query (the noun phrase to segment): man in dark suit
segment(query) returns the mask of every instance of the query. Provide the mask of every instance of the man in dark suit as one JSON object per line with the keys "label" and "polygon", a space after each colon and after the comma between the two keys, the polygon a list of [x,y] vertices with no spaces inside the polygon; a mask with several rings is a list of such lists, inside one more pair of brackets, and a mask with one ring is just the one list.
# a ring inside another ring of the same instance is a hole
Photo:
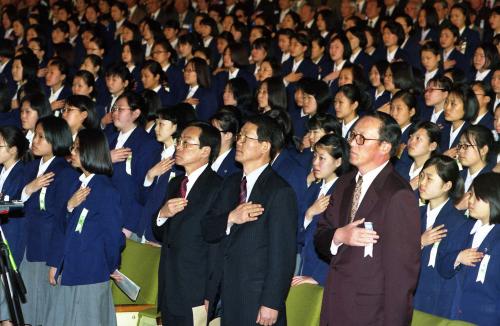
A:
{"label": "man in dark suit", "polygon": [[[236,160],[242,164],[243,172],[227,177],[218,204],[217,213],[205,221],[203,227],[205,239],[215,241],[222,239],[220,257],[221,265],[216,277],[212,277],[212,283],[217,283],[221,279],[222,325],[286,325],[285,301],[290,286],[295,264],[297,221],[297,208],[295,196],[291,187],[273,171],[269,163],[283,142],[283,135],[278,125],[268,116],[257,116],[249,119],[244,125],[237,137]],[[209,292],[206,298],[214,298]]]}
{"label": "man in dark suit", "polygon": [[162,246],[159,271],[158,298],[158,305],[164,324],[171,325],[193,325],[192,308],[202,306],[204,302],[206,285],[209,269],[209,258],[212,248],[202,239],[201,223],[207,216],[218,195],[222,181],[209,165],[216,157],[220,143],[219,131],[207,123],[195,122],[184,129],[177,143],[175,161],[177,165],[184,167],[186,174],[172,179],[170,183],[166,202],[152,222],[153,228],[153,233]]}
{"label": "man in dark suit", "polygon": [[324,293],[320,325],[409,325],[412,317],[412,300],[418,277],[420,253],[420,228],[418,204],[409,184],[401,178],[393,168],[389,160],[396,153],[401,132],[395,121],[386,114],[377,112],[361,118],[353,128],[349,140],[351,146],[350,163],[358,169],[340,177],[324,216],[320,219],[315,237],[316,248],[320,254],[331,259],[327,283]]}
{"label": "man in dark suit", "polygon": [[137,25],[146,17],[146,10],[141,6],[139,6],[139,1],[137,0],[127,0],[123,1],[127,4],[128,10],[128,21],[129,21]]}

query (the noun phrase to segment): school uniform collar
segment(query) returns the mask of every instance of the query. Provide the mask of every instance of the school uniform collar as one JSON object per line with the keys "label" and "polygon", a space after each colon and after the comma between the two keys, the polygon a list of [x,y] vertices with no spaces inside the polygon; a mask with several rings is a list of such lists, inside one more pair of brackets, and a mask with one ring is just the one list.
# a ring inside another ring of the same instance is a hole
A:
{"label": "school uniform collar", "polygon": [[426,229],[428,229],[433,226],[437,218],[437,217],[442,209],[447,203],[450,200],[448,199],[433,209],[431,209],[430,204],[427,205],[426,216]]}
{"label": "school uniform collar", "polygon": [[94,173],[91,174],[87,176],[86,176],[83,172],[79,178],[79,180],[80,180],[82,184],[81,183],[81,188],[83,188],[87,187],[91,180],[95,175]]}
{"label": "school uniform collar", "polygon": [[39,166],[38,170],[37,177],[45,173],[45,172],[56,157],[57,156],[54,156],[48,160],[44,164],[43,159],[43,158],[40,159]]}

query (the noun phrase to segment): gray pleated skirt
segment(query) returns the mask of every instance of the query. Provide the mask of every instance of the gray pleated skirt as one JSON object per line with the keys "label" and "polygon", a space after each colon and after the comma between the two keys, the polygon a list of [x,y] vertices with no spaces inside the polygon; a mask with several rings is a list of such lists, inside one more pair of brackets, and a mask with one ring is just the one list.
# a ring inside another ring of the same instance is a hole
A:
{"label": "gray pleated skirt", "polygon": [[20,265],[19,269],[27,290],[27,303],[22,305],[22,309],[25,323],[35,326],[44,325],[43,322],[47,309],[47,299],[51,294],[54,289],[48,282],[48,274],[49,268],[45,262],[28,262],[25,256]]}
{"label": "gray pleated skirt", "polygon": [[91,325],[96,326],[114,326],[117,324],[115,311],[111,291],[110,282],[108,282],[86,285],[71,286],[57,285],[49,298],[47,308],[47,312],[44,325],[57,326],[87,326]]}

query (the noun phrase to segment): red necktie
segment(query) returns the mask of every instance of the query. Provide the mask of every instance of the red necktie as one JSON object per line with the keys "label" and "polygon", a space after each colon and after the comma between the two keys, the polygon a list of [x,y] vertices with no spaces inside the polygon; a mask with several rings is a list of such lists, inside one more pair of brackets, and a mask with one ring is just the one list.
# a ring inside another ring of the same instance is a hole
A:
{"label": "red necktie", "polygon": [[187,190],[187,185],[188,181],[189,181],[187,176],[184,176],[181,182],[180,187],[179,193],[182,198],[186,198]]}
{"label": "red necktie", "polygon": [[243,177],[240,184],[240,188],[239,203],[241,204],[246,202],[247,194],[247,182],[246,177]]}

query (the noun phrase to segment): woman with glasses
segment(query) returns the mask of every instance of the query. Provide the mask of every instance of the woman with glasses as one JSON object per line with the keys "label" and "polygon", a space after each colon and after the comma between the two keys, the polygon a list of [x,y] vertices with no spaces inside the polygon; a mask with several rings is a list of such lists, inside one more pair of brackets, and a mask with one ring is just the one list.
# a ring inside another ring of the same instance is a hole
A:
{"label": "woman with glasses", "polygon": [[[465,181],[465,190],[468,191],[473,181],[477,176],[491,171],[495,162],[491,162],[494,140],[492,133],[488,128],[478,125],[474,125],[467,128],[460,138],[460,141],[457,146],[458,154],[458,159],[464,168],[461,172],[461,176]],[[467,209],[467,201],[471,193],[467,192],[462,201],[456,206],[460,209]]]}
{"label": "woman with glasses", "polygon": [[451,88],[453,81],[446,77],[437,76],[430,79],[427,84],[424,93],[424,100],[427,107],[420,111],[420,117],[422,121],[429,121],[437,124],[442,128],[446,123],[443,112],[444,112],[444,104]]}
{"label": "woman with glasses", "polygon": [[438,272],[436,268],[438,253],[442,246],[442,240],[454,235],[457,229],[466,222],[465,216],[453,206],[463,196],[463,180],[460,176],[458,166],[455,160],[443,155],[439,155],[430,159],[425,163],[419,177],[418,186],[420,197],[428,203],[420,208],[421,226],[421,259],[419,279],[414,300],[415,309],[431,314],[446,317],[450,316],[452,299],[456,294],[457,282],[443,278]]}
{"label": "woman with glasses", "polygon": [[95,104],[88,96],[80,95],[72,95],[66,99],[65,107],[61,110],[63,119],[67,122],[72,134],[73,140],[75,140],[78,132],[82,129],[91,129],[98,128],[100,124],[95,108]]}
{"label": "woman with glasses", "polygon": [[216,97],[211,87],[211,77],[208,65],[205,60],[195,57],[188,61],[184,69],[184,81],[188,88],[185,92],[184,102],[190,104],[195,108],[198,118],[203,121],[209,121],[209,119],[217,110],[217,102]]}
{"label": "woman with glasses", "polygon": [[112,116],[114,125],[118,131],[108,137],[111,151],[111,157],[113,164],[113,174],[112,179],[113,183],[120,192],[122,200],[121,205],[124,218],[124,232],[127,237],[131,236],[133,232],[137,232],[139,221],[143,208],[144,200],[141,196],[141,192],[144,179],[149,169],[159,160],[161,149],[158,143],[147,133],[143,127],[146,120],[144,109],[144,102],[141,96],[135,93],[126,91],[116,101],[112,109]]}
{"label": "woman with glasses", "polygon": [[458,150],[457,146],[460,140],[462,133],[466,130],[470,123],[477,115],[479,105],[476,97],[472,90],[465,86],[454,86],[450,91],[445,103],[444,110],[444,118],[448,123],[442,128],[441,149],[445,154],[455,159],[458,155]]}

